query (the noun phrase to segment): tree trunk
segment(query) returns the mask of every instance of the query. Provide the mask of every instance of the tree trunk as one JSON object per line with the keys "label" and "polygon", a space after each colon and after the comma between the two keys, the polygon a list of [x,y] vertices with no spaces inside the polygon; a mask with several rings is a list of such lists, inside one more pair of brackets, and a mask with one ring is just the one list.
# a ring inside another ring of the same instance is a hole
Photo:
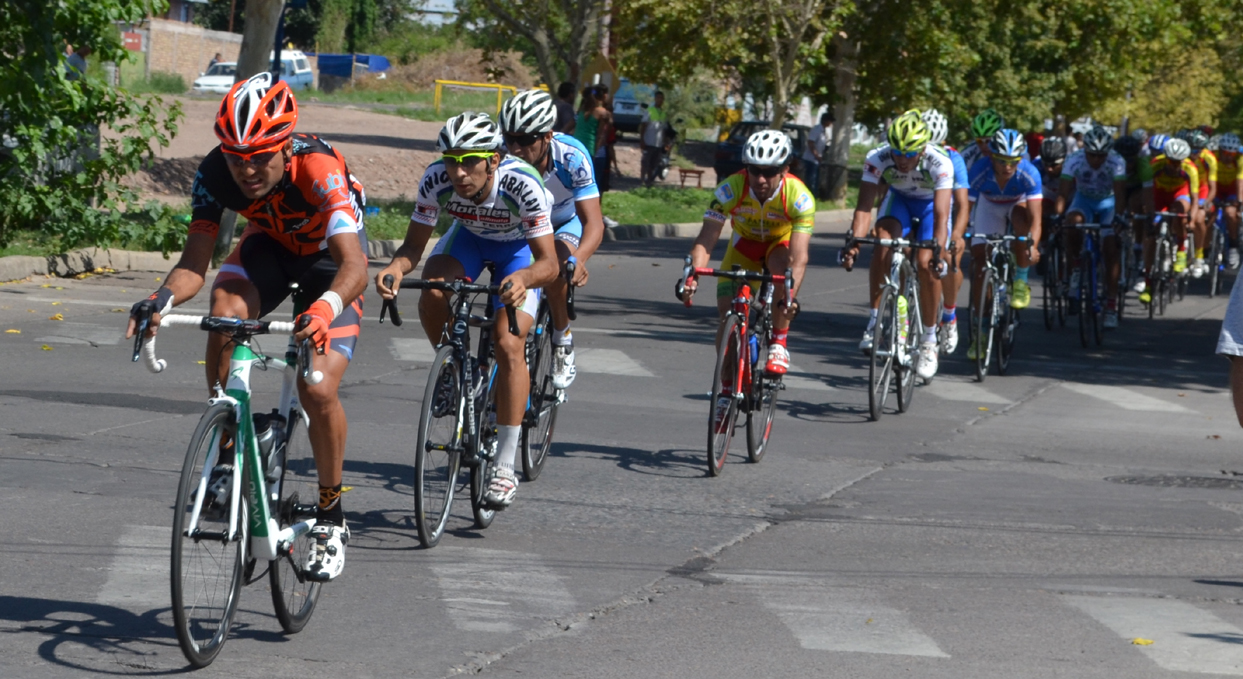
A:
{"label": "tree trunk", "polygon": [[246,0],[243,39],[238,59],[235,81],[240,81],[262,72],[271,70],[271,54],[273,50],[277,27],[283,6],[283,0]]}
{"label": "tree trunk", "polygon": [[827,184],[829,198],[841,207],[845,207],[848,173],[847,167],[857,99],[855,90],[857,78],[857,60],[860,44],[859,39],[840,30],[833,35],[832,42],[835,48],[834,65],[834,82],[835,96],[832,146],[829,151]]}

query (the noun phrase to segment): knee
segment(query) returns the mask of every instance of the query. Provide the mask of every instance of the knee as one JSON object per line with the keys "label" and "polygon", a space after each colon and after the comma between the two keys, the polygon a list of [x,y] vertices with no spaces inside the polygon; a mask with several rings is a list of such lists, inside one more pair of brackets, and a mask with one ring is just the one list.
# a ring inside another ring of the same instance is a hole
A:
{"label": "knee", "polygon": [[339,404],[336,381],[327,377],[317,385],[311,385],[304,382],[300,383],[300,394],[301,404],[309,411],[313,413],[322,413]]}
{"label": "knee", "polygon": [[495,343],[498,363],[506,364],[512,367],[518,365],[525,365],[525,341],[523,337],[513,335],[503,326],[496,337]]}
{"label": "knee", "polygon": [[250,308],[245,298],[241,295],[227,291],[221,288],[213,288],[211,295],[211,315],[220,317],[235,318],[248,318],[252,316]]}

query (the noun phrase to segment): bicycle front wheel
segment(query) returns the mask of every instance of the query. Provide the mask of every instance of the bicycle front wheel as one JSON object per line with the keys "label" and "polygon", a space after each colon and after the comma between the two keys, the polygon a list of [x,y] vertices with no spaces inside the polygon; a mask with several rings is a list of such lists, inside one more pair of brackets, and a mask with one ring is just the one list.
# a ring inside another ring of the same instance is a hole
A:
{"label": "bicycle front wheel", "polygon": [[489,369],[488,384],[484,398],[477,403],[476,415],[477,419],[477,430],[474,439],[480,458],[479,463],[471,466],[470,483],[472,511],[476,529],[487,529],[495,518],[496,510],[485,503],[484,498],[490,469],[496,464],[497,444],[497,429],[495,419],[495,401],[497,385],[497,370],[494,364]]}
{"label": "bicycle front wheel", "polygon": [[233,443],[237,432],[234,410],[227,404],[219,403],[210,407],[202,417],[194,433],[184,461],[176,498],[172,537],[171,574],[172,609],[176,634],[184,655],[194,667],[206,667],[215,659],[225,642],[238,605],[245,557],[248,527],[245,500],[239,503],[240,515],[232,518],[237,530],[233,539],[228,539],[235,460]]}
{"label": "bicycle front wheel", "polygon": [[757,358],[752,367],[753,379],[749,397],[750,401],[746,422],[748,438],[748,458],[751,463],[759,463],[767,449],[767,445],[775,417],[777,398],[781,385],[781,377],[764,374],[764,365],[768,352],[768,344],[766,338],[757,335],[758,347]]}
{"label": "bicycle front wheel", "polygon": [[1052,330],[1057,316],[1056,304],[1060,283],[1060,270],[1058,266],[1058,249],[1054,245],[1047,256],[1047,265],[1045,274],[1042,280],[1043,316],[1046,330]]}
{"label": "bicycle front wheel", "polygon": [[[271,495],[272,512],[282,529],[304,521],[313,521],[316,514],[318,498],[318,476],[308,434],[300,413],[296,410],[286,414],[287,420],[284,445],[275,451],[266,471]],[[307,531],[293,540],[269,567],[269,578],[275,612],[283,630],[289,634],[300,632],[309,620],[316,606],[322,585],[302,577],[300,561],[306,557],[313,543]]]}
{"label": "bicycle front wheel", "polygon": [[460,459],[461,438],[459,434],[462,409],[461,369],[452,346],[442,346],[436,353],[424,392],[415,452],[414,480],[416,528],[421,545],[427,549],[437,545],[443,533],[452,505]]}
{"label": "bicycle front wheel", "polygon": [[976,350],[976,379],[981,382],[985,381],[994,344],[994,335],[996,324],[996,313],[995,306],[997,302],[996,285],[996,275],[993,270],[984,269],[981,285],[981,301],[975,312],[974,319],[976,324],[974,341]]}
{"label": "bicycle front wheel", "polygon": [[[906,337],[900,349],[899,360],[895,364],[894,370],[897,378],[896,388],[899,414],[907,412],[913,398],[916,379],[916,367],[918,359],[918,349],[923,333],[922,319],[920,315],[919,300],[919,292],[913,267],[904,267],[906,278],[902,293],[907,301],[907,318],[896,318],[897,328],[907,327]],[[901,341],[901,331],[898,337]]]}
{"label": "bicycle front wheel", "polygon": [[873,329],[873,344],[869,369],[869,414],[872,421],[879,421],[888,395],[893,373],[893,366],[898,347],[898,340],[896,300],[893,288],[887,286],[882,288],[879,303],[876,323]]}
{"label": "bicycle front wheel", "polygon": [[1079,272],[1080,284],[1077,291],[1080,307],[1078,318],[1078,328],[1080,341],[1083,348],[1087,348],[1089,344],[1089,334],[1095,313],[1095,301],[1092,295],[1088,271],[1081,268]]}
{"label": "bicycle front wheel", "polygon": [[736,317],[731,315],[726,318],[718,348],[709,407],[707,462],[710,476],[718,476],[722,472],[735,426],[739,408],[737,397],[741,388],[741,371],[744,346],[741,328]]}
{"label": "bicycle front wheel", "polygon": [[552,385],[552,369],[554,348],[551,342],[552,322],[545,303],[540,316],[541,322],[535,325],[528,335],[527,359],[531,370],[531,384],[527,410],[522,431],[521,446],[524,481],[531,482],[538,478],[545,463],[552,441],[559,401],[558,391]]}

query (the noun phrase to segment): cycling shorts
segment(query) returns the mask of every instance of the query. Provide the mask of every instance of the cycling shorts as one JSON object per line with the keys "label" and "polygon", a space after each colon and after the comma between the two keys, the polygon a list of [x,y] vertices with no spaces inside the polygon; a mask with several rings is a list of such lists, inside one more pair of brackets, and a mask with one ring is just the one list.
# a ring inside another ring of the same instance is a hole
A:
{"label": "cycling shorts", "polygon": [[976,203],[970,219],[969,231],[977,236],[972,239],[971,245],[982,244],[986,241],[978,236],[1003,234],[1007,233],[1008,220],[1015,207],[1026,204],[1024,202],[1002,203],[997,203],[981,197]]}
{"label": "cycling shorts", "polygon": [[[213,290],[230,281],[247,280],[258,292],[260,300],[259,318],[264,317],[277,308],[290,294],[290,283],[297,283],[299,287],[294,296],[295,315],[302,312],[330,288],[339,268],[326,249],[307,255],[298,255],[258,228],[248,227],[244,231],[236,247],[223,263],[213,285]],[[351,360],[359,334],[363,299],[361,295],[344,308],[329,328],[329,347]]]}
{"label": "cycling shorts", "polygon": [[[766,241],[760,241],[746,238],[736,233],[732,238],[719,267],[723,270],[730,270],[736,264],[741,266],[743,270],[755,272],[763,272],[769,255],[776,249],[780,247],[789,247],[790,238],[788,234],[783,238]],[[732,297],[735,293],[735,281],[727,278],[717,278],[717,297]]]}
{"label": "cycling shorts", "polygon": [[570,220],[554,229],[554,239],[560,241],[564,241],[572,247],[577,249],[581,241],[583,230],[582,222],[576,213]]}
{"label": "cycling shorts", "polygon": [[1238,196],[1235,192],[1223,193],[1219,192],[1215,199],[1215,203],[1219,206],[1229,203],[1236,202],[1238,201]]}
{"label": "cycling shorts", "polygon": [[1198,196],[1199,198],[1199,203],[1202,207],[1208,196],[1209,189],[1208,182],[1204,181],[1198,186],[1199,192]]}
{"label": "cycling shorts", "polygon": [[[934,232],[934,199],[930,198],[924,199],[906,197],[899,194],[891,187],[886,194],[878,213],[878,222],[886,218],[898,220],[902,227],[902,238],[918,241],[932,240]],[[919,223],[917,232],[912,233],[912,226],[917,219]]]}
{"label": "cycling shorts", "polygon": [[1157,211],[1168,211],[1175,201],[1183,201],[1189,209],[1191,203],[1190,194],[1188,185],[1185,184],[1175,191],[1169,191],[1156,186],[1154,189],[1154,202]]}
{"label": "cycling shorts", "polygon": [[1102,238],[1114,236],[1113,221],[1115,209],[1115,197],[1111,195],[1106,198],[1100,199],[1090,198],[1080,193],[1076,192],[1071,205],[1068,210],[1068,214],[1077,212],[1082,215],[1086,223],[1097,223],[1101,225],[1100,234]]}
{"label": "cycling shorts", "polygon": [[[436,244],[430,256],[446,255],[458,261],[464,269],[464,276],[478,283],[482,283],[478,279],[489,261],[495,265],[493,284],[497,284],[506,277],[531,265],[535,260],[526,239],[501,242],[482,238],[455,222]],[[519,309],[534,318],[537,314],[540,298],[540,289],[528,289],[526,299]],[[498,309],[504,305],[498,296],[492,296],[493,309]]]}

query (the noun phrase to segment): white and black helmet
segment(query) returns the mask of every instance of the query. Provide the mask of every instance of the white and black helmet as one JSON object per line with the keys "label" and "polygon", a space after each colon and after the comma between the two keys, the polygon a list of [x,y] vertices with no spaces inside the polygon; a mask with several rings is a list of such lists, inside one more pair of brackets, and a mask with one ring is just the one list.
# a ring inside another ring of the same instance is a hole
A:
{"label": "white and black helmet", "polygon": [[542,134],[552,130],[556,120],[556,108],[552,98],[546,91],[536,89],[524,91],[511,98],[505,103],[500,115],[500,124],[505,134],[517,135],[528,134]]}
{"label": "white and black helmet", "polygon": [[784,165],[792,153],[792,145],[788,135],[781,131],[768,129],[756,132],[749,137],[744,147],[743,154],[743,162],[748,165],[767,166],[777,166]]}
{"label": "white and black helmet", "polygon": [[1103,127],[1097,126],[1088,131],[1084,136],[1083,141],[1083,147],[1086,153],[1097,154],[1103,154],[1108,152],[1112,148],[1114,140],[1111,134]]}
{"label": "white and black helmet", "polygon": [[439,151],[443,152],[453,149],[472,151],[494,151],[502,148],[502,139],[499,127],[486,113],[465,112],[448,120],[438,136],[437,145]]}
{"label": "white and black helmet", "polygon": [[931,143],[935,145],[942,145],[946,140],[948,133],[948,123],[946,117],[934,108],[930,108],[922,113],[922,119],[929,129],[931,133]]}
{"label": "white and black helmet", "polygon": [[1165,145],[1163,151],[1167,158],[1174,161],[1179,162],[1186,159],[1190,156],[1191,150],[1189,143],[1182,139],[1170,139]]}

